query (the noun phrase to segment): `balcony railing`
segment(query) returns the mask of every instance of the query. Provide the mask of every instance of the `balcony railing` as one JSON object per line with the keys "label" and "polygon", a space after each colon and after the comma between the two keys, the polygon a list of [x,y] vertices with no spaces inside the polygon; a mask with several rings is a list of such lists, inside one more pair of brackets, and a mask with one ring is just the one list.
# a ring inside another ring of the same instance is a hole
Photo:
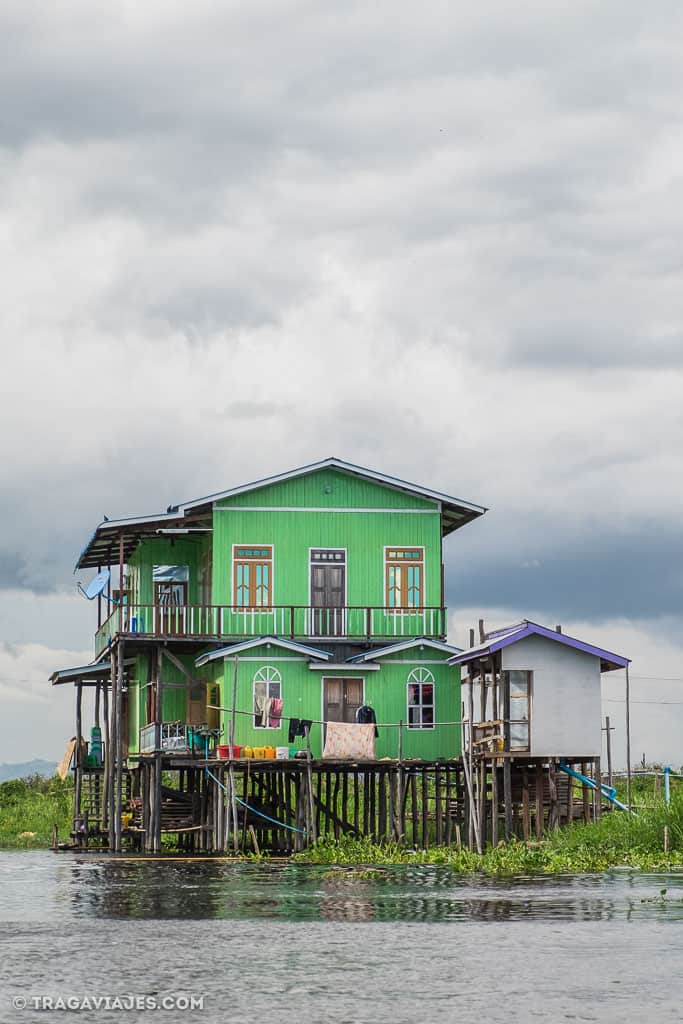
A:
{"label": "balcony railing", "polygon": [[446,609],[442,607],[426,607],[410,609],[395,609],[374,606],[321,607],[305,606],[274,606],[267,608],[247,608],[223,605],[182,605],[176,606],[127,604],[116,608],[96,632],[96,653],[100,654],[117,634],[145,638],[165,637],[223,639],[241,639],[269,635],[312,641],[316,639],[383,640],[392,641],[423,636],[438,639],[446,636]]}

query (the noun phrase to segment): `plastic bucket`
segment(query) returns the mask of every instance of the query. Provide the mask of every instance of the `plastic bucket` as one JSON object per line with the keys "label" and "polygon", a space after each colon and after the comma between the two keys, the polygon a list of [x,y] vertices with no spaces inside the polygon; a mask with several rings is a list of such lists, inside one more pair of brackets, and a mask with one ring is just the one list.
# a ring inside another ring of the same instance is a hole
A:
{"label": "plastic bucket", "polygon": [[276,749],[276,759],[281,760],[285,760],[289,759],[289,747],[285,746],[278,746]]}
{"label": "plastic bucket", "polygon": [[[230,744],[222,744],[217,746],[216,750],[218,759],[230,759]],[[238,758],[241,756],[242,746],[237,744],[233,744],[233,757]]]}

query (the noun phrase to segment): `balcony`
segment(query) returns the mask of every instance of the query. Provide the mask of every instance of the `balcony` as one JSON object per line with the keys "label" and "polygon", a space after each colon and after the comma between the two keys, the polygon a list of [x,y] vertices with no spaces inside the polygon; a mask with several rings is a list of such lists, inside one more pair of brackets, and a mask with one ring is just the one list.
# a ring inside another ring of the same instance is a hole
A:
{"label": "balcony", "polygon": [[175,606],[127,604],[117,608],[96,632],[96,655],[100,655],[117,635],[143,639],[167,638],[209,640],[241,640],[262,636],[278,636],[304,641],[327,639],[392,642],[423,636],[435,639],[445,639],[447,610],[442,607],[427,607],[411,609],[391,609],[386,607],[356,606],[339,607],[279,606],[249,609],[225,605],[181,605]]}

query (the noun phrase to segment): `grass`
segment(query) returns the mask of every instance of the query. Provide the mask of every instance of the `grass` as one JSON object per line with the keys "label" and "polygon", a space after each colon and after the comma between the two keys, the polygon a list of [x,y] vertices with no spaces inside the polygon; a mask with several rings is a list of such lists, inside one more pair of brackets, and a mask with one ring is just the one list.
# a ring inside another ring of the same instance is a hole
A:
{"label": "grass", "polygon": [[63,782],[56,776],[49,778],[34,776],[25,779],[13,780],[0,784],[0,849],[18,849],[47,848],[51,843],[53,824],[57,825],[60,838],[65,839],[70,834],[73,799],[73,780],[69,778]]}
{"label": "grass", "polygon": [[[604,815],[600,822],[582,823],[548,833],[542,842],[510,841],[489,849],[482,855],[453,847],[435,847],[426,851],[406,849],[393,842],[377,844],[368,839],[322,837],[315,846],[295,856],[294,860],[300,863],[350,865],[434,864],[447,866],[461,873],[482,873],[494,876],[554,873],[601,872],[614,868],[626,866],[651,871],[683,868],[683,793],[675,793],[668,808],[662,799],[648,798],[636,817],[617,811]],[[664,852],[664,831],[666,825],[669,833],[669,852]]]}

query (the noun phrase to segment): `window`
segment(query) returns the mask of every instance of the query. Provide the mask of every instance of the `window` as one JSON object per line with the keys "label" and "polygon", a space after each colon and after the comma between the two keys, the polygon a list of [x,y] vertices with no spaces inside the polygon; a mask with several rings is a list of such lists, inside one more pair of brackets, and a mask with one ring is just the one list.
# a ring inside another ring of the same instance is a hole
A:
{"label": "window", "polygon": [[189,576],[189,565],[153,565],[153,578],[155,603],[162,607],[168,608],[179,607],[187,604],[187,599]]}
{"label": "window", "polygon": [[281,675],[278,669],[271,666],[264,666],[256,672],[253,682],[254,710],[254,728],[261,728],[278,729],[281,727],[282,697],[281,691],[282,687]]}
{"label": "window", "polygon": [[431,671],[424,668],[414,668],[408,676],[407,685],[408,722],[408,729],[434,729],[435,707],[434,694],[435,680]]}
{"label": "window", "polygon": [[387,608],[394,610],[410,610],[423,608],[424,548],[387,548],[385,556],[385,603]]}
{"label": "window", "polygon": [[235,546],[233,550],[233,605],[241,609],[261,609],[270,608],[272,601],[272,546],[247,545],[245,546]]}
{"label": "window", "polygon": [[530,747],[530,712],[532,672],[525,670],[511,670],[504,673],[508,695],[509,750],[529,751]]}

